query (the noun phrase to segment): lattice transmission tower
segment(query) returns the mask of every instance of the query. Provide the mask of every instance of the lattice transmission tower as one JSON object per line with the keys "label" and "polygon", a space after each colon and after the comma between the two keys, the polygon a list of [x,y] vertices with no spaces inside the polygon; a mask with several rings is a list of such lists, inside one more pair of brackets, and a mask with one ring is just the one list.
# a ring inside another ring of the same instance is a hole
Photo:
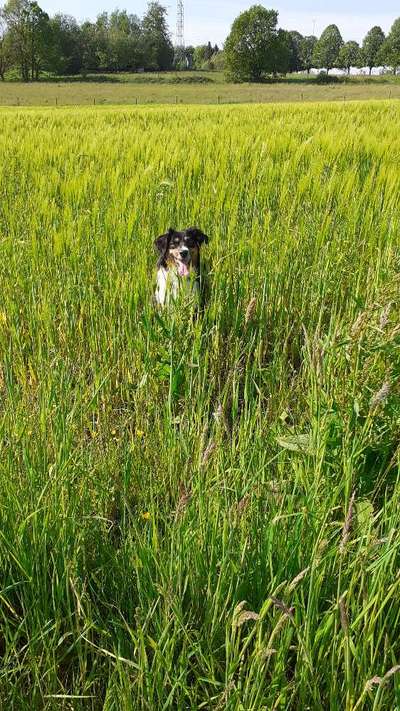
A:
{"label": "lattice transmission tower", "polygon": [[176,39],[176,46],[179,48],[184,48],[185,44],[184,37],[184,0],[177,0],[177,16]]}

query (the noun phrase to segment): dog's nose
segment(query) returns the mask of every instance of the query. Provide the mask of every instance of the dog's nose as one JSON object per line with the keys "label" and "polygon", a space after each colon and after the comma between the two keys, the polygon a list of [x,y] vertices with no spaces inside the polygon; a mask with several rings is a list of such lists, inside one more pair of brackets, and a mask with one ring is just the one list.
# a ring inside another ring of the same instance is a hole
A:
{"label": "dog's nose", "polygon": [[187,248],[182,248],[180,251],[180,256],[184,258],[188,256],[189,252],[189,249]]}

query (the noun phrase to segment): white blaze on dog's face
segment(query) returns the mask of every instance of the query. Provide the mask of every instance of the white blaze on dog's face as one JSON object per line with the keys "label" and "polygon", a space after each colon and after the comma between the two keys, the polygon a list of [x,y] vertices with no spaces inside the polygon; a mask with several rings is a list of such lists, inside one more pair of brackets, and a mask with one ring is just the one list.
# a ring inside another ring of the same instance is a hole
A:
{"label": "white blaze on dog's face", "polygon": [[193,252],[189,247],[185,238],[182,234],[175,233],[171,238],[167,261],[170,266],[175,267],[179,276],[186,277],[190,275],[190,268],[192,265],[192,256],[195,256]]}

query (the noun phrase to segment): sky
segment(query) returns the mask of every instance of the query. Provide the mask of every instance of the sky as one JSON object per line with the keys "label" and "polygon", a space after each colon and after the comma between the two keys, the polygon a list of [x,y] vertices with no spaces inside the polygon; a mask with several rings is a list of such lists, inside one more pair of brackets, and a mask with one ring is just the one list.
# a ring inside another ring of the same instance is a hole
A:
{"label": "sky", "polygon": [[[345,41],[352,39],[360,42],[372,26],[380,25],[386,33],[393,22],[400,14],[399,0],[382,0],[381,4],[373,0],[333,0],[329,3],[315,0],[294,0],[263,2],[259,0],[248,1],[244,0],[185,0],[185,43],[195,45],[209,41],[222,45],[236,16],[242,11],[257,3],[263,4],[268,8],[272,7],[279,12],[279,26],[289,30],[295,29],[306,35],[314,33],[318,36],[328,24],[334,23],[338,25]],[[43,0],[39,1],[40,6],[50,14],[61,12],[72,15],[79,20],[93,19],[104,10],[111,11],[116,7],[141,16],[146,12],[147,0],[84,0]],[[168,19],[173,41],[175,36],[176,16],[176,0],[160,0],[168,10]]]}

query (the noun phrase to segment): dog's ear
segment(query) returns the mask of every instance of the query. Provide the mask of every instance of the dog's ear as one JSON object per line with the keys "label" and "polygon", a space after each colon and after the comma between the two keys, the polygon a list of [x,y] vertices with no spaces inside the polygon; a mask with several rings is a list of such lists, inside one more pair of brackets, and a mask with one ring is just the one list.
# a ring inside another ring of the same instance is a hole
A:
{"label": "dog's ear", "polygon": [[192,227],[186,230],[186,231],[188,235],[189,236],[194,238],[197,242],[199,246],[206,242],[206,245],[209,241],[209,237],[196,227]]}
{"label": "dog's ear", "polygon": [[156,250],[161,256],[165,256],[168,250],[171,238],[175,231],[171,228],[169,228],[168,232],[164,234],[159,236],[154,242],[154,246]]}

